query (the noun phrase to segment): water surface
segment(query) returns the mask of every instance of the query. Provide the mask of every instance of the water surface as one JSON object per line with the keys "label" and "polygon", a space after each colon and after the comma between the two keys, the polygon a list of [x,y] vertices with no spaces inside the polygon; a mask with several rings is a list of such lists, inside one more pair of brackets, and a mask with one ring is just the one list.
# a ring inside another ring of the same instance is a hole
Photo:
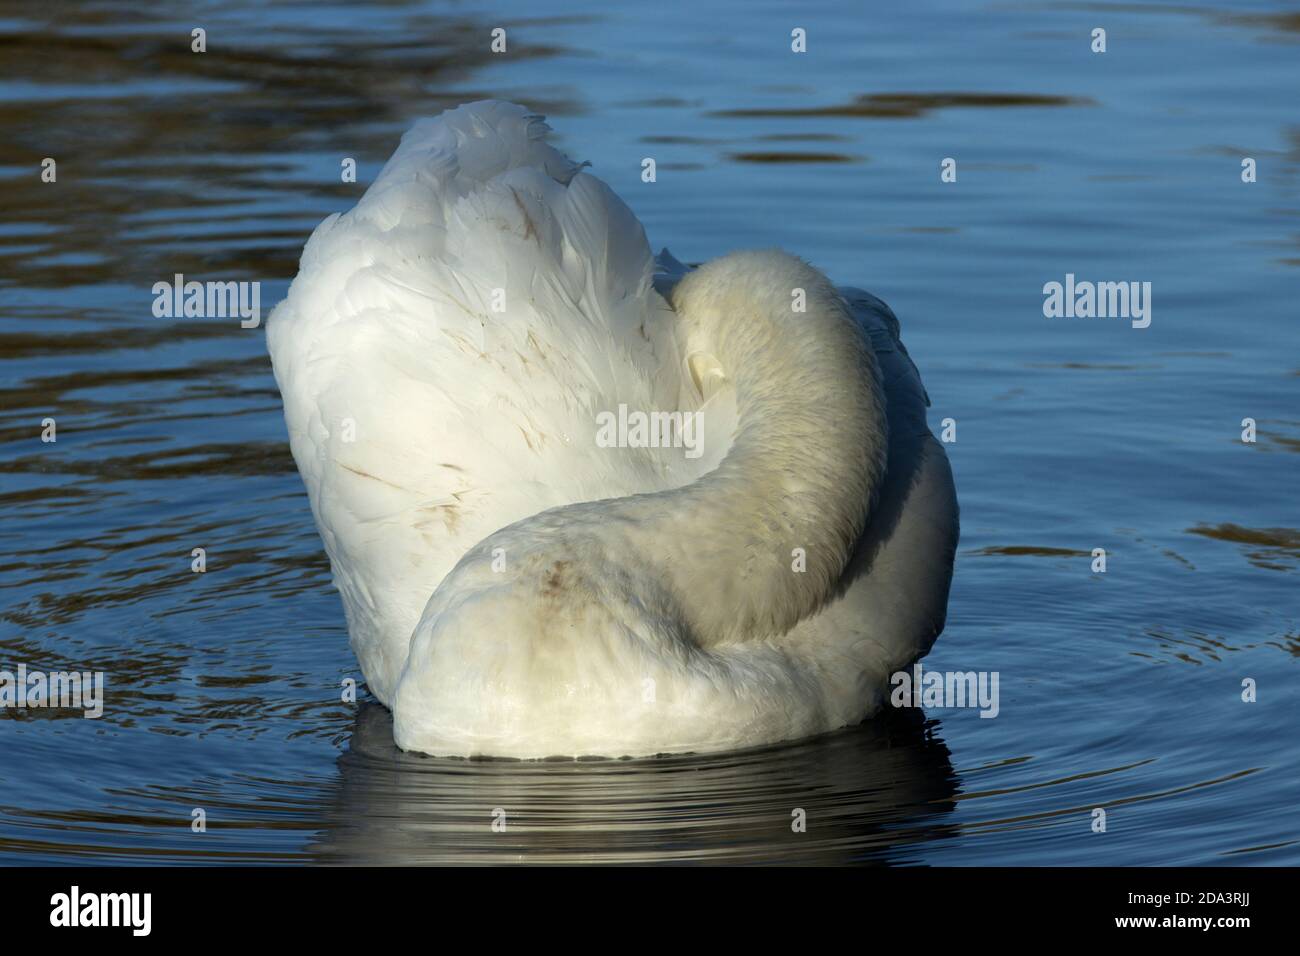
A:
{"label": "water surface", "polygon": [[[197,5],[0,2],[0,666],[105,671],[108,697],[101,720],[51,710],[0,711],[0,862],[764,861],[938,864],[1294,864],[1300,861],[1297,659],[1300,655],[1300,368],[1295,305],[1300,273],[1300,18],[1283,5],[943,3],[856,15],[833,3],[607,4],[576,0],[548,14],[525,2],[267,5],[239,1]],[[264,309],[282,297],[308,233],[325,215],[352,205],[413,119],[485,95],[517,99],[550,116],[561,148],[587,161],[634,207],[654,243],[694,262],[742,247],[780,245],[892,303],[933,400],[932,426],[947,418],[964,525],[947,628],[925,666],[1000,673],[1000,715],[944,709],[899,713],[811,741],[726,755],[604,762],[447,761],[397,752],[383,707],[340,700],[340,681],[358,675],[322,548],[290,456],[262,333],[226,319],[155,319],[150,286],[173,277],[261,281]],[[1153,324],[1043,318],[1042,285],[1065,277],[1153,283]],[[507,28],[508,54],[489,52],[490,30]],[[1090,30],[1108,29],[1108,53],[1089,52]],[[808,53],[789,52],[792,28],[808,30]],[[358,183],[340,182],[341,158],[357,159]],[[958,182],[940,183],[942,158],[958,159]],[[190,52],[192,27],[207,29],[208,53]],[[42,158],[57,158],[57,183],[39,181]],[[192,548],[207,549],[208,572],[191,573]],[[1240,181],[1244,156],[1258,161],[1258,183]],[[57,443],[40,442],[45,417],[58,421]],[[643,158],[657,160],[657,183],[641,182]],[[1107,550],[1107,573],[1092,573],[1092,549]],[[1258,442],[1239,440],[1245,417],[1257,421]],[[191,832],[194,809],[207,812],[207,833]],[[1107,832],[1092,832],[1096,807],[1107,810]],[[1249,677],[1259,701],[1240,700]]]}

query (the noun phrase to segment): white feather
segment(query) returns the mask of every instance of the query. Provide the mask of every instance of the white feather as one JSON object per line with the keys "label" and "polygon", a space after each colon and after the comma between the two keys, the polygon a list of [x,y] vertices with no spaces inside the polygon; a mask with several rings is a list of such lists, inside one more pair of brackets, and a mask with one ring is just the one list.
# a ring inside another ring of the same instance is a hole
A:
{"label": "white feather", "polygon": [[[819,274],[782,253],[730,257],[697,278],[666,254],[658,277],[642,227],[608,187],[547,145],[542,119],[513,104],[483,101],[416,124],[354,210],[321,223],[304,250],[299,275],[268,323],[268,339],[292,445],[344,603],[351,641],[372,693],[395,709],[398,744],[435,753],[531,756],[723,748],[814,733],[860,719],[878,706],[887,674],[925,651],[942,625],[956,532],[956,506],[945,456],[925,427],[924,389],[897,336],[897,320],[879,300],[848,289],[854,321],[828,284],[814,299],[805,333],[781,314],[755,320],[765,333],[704,320],[719,282],[733,282],[730,312],[762,311],[764,288],[789,312],[789,283],[824,284]],[[700,458],[681,448],[604,448],[596,445],[597,414],[632,409],[705,411],[706,434]],[[776,539],[785,526],[822,548],[813,574],[775,573],[795,542]],[[714,362],[705,404],[687,369],[692,356]],[[811,404],[782,405],[779,390],[812,389]],[[702,303],[674,314],[657,289]]]}

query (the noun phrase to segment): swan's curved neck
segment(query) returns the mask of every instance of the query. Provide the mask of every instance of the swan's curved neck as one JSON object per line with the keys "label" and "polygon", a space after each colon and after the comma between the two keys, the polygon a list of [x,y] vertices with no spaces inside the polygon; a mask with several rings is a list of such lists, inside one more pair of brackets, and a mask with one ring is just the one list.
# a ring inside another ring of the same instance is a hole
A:
{"label": "swan's curved neck", "polygon": [[[749,253],[716,261],[683,280],[673,298],[684,323],[703,323],[708,332],[687,331],[695,340],[705,339],[735,393],[738,421],[732,448],[718,467],[698,481],[666,494],[669,531],[678,541],[668,570],[694,630],[703,644],[781,634],[819,607],[833,591],[856,546],[885,468],[887,427],[878,369],[871,346],[839,295],[822,275],[791,256]],[[806,312],[792,309],[796,287],[805,291]]]}

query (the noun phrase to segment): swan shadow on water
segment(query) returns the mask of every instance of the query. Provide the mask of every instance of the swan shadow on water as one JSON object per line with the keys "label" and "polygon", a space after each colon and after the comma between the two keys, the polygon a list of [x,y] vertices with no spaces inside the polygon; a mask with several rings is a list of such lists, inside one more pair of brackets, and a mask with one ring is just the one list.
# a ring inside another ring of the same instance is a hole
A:
{"label": "swan shadow on water", "polygon": [[[340,757],[337,794],[325,814],[329,824],[307,851],[317,862],[331,864],[572,863],[907,863],[912,845],[948,836],[957,783],[948,748],[935,733],[938,724],[917,710],[886,711],[857,726],[795,743],[725,753],[622,760],[596,759],[527,761],[488,759],[434,758],[399,750],[393,743],[391,712],[369,700],[359,706],[350,745]],[[794,831],[797,810],[807,815],[805,832]]]}

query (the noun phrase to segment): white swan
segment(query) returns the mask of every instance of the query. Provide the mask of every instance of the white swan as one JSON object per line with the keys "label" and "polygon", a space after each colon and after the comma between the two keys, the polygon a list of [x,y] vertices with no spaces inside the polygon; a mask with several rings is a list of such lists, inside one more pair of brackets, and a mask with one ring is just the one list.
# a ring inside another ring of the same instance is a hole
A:
{"label": "white swan", "polygon": [[[305,247],[299,274],[268,322],[267,337],[294,453],[343,599],[351,641],[371,691],[393,709],[396,744],[435,755],[635,755],[734,748],[811,735],[859,721],[882,704],[890,674],[926,652],[942,628],[957,534],[957,505],[946,454],[925,425],[927,398],[888,306],[859,289],[836,290],[817,270],[782,252],[736,252],[690,272],[665,253],[659,276],[638,220],[606,186],[546,144],[543,119],[512,103],[476,102],[416,124],[354,210],[325,219]],[[625,412],[702,411],[703,442],[680,447],[600,447],[598,415]]]}

